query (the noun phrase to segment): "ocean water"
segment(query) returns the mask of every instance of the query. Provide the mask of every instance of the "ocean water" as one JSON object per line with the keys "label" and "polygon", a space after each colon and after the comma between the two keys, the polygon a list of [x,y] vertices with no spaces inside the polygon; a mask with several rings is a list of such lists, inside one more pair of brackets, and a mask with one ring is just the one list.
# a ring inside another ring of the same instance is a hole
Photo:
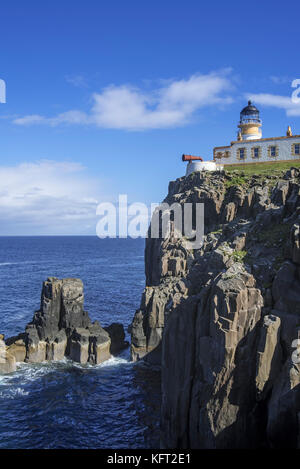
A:
{"label": "ocean water", "polygon": [[[140,363],[134,364],[130,362],[129,349],[98,366],[80,365],[67,360],[59,362],[36,364],[19,364],[16,373],[0,376],[0,448],[159,448],[160,374],[158,370]],[[83,280],[85,291],[85,307],[93,321],[98,319],[103,327],[117,321],[123,323],[126,330],[139,303],[144,284],[144,239],[109,239],[101,240],[95,237],[0,237],[0,332],[8,337],[24,331],[25,326],[32,318],[34,312],[39,306],[42,282],[49,276],[64,277],[78,277]]]}

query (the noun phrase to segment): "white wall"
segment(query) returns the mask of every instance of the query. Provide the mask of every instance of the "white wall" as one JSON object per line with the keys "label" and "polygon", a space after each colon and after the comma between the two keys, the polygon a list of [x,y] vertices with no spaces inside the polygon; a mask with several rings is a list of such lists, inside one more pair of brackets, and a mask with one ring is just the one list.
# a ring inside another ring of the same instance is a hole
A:
{"label": "white wall", "polygon": [[[229,151],[231,156],[227,158],[216,159],[216,163],[227,164],[241,164],[245,163],[279,161],[291,160],[295,159],[296,160],[300,158],[300,155],[294,156],[292,152],[292,145],[296,143],[300,143],[300,136],[295,137],[280,139],[275,139],[256,141],[254,142],[250,140],[238,142],[233,144],[230,148],[226,147],[216,149],[214,153]],[[252,159],[251,147],[261,147],[261,157],[258,159]],[[278,157],[268,157],[268,146],[278,146]],[[246,148],[246,156],[245,160],[239,160],[237,157],[237,152],[239,148]]]}
{"label": "white wall", "polygon": [[187,166],[186,171],[186,176],[194,172],[203,171],[219,171],[223,170],[223,166],[222,166],[211,161],[202,161],[204,162],[198,161],[190,161]]}

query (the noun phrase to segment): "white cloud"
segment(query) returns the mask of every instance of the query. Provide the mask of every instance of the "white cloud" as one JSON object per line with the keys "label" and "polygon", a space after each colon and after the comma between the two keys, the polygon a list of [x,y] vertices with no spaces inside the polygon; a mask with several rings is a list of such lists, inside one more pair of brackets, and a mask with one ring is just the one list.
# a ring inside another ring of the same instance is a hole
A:
{"label": "white cloud", "polygon": [[215,105],[222,106],[232,102],[232,98],[225,94],[232,90],[233,86],[230,77],[230,69],[204,75],[196,74],[187,79],[177,80],[171,80],[166,84],[150,92],[145,92],[140,89],[128,85],[116,86],[112,85],[106,88],[100,93],[93,93],[93,105],[88,113],[75,110],[65,112],[51,118],[38,115],[30,115],[15,119],[14,123],[20,125],[45,124],[55,126],[62,124],[74,124],[95,125],[102,128],[107,128],[131,130],[139,130],[165,128],[180,126],[187,124],[196,111],[208,106]]}
{"label": "white cloud", "polygon": [[285,84],[290,83],[292,82],[292,78],[287,76],[270,76],[270,80],[275,84],[277,85],[281,85]]}
{"label": "white cloud", "polygon": [[51,118],[47,118],[43,116],[39,115],[29,115],[19,118],[14,119],[13,123],[20,125],[25,125],[42,124],[46,124],[52,126],[56,126],[63,123],[70,124],[84,124],[91,123],[87,115],[80,111],[72,110],[64,113],[61,113],[55,117]]}
{"label": "white cloud", "polygon": [[296,103],[292,101],[292,92],[290,96],[285,96],[269,94],[263,93],[258,94],[247,94],[247,97],[252,100],[256,103],[266,106],[273,107],[285,110],[287,116],[300,116],[300,103]]}
{"label": "white cloud", "polygon": [[99,182],[90,178],[84,174],[84,168],[80,164],[67,162],[59,162],[45,160],[34,163],[24,163],[17,166],[0,166],[0,234],[85,234],[88,230],[87,226],[91,227],[89,233],[94,235],[96,223],[96,207],[99,201]]}
{"label": "white cloud", "polygon": [[65,78],[68,83],[71,84],[76,87],[83,88],[87,87],[88,86],[86,80],[84,76],[82,75],[76,74],[78,75],[67,75]]}

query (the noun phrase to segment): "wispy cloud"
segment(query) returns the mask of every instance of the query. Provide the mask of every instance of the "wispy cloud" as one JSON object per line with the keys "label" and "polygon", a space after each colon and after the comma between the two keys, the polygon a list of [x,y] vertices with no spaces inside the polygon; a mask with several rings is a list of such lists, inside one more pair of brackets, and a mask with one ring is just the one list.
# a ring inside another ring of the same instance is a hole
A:
{"label": "wispy cloud", "polygon": [[279,85],[281,85],[289,83],[291,83],[293,79],[291,77],[287,76],[276,76],[272,75],[271,77],[270,75],[270,79],[274,84]]}
{"label": "wispy cloud", "polygon": [[34,114],[35,115],[29,115],[19,118],[14,119],[13,122],[18,125],[30,126],[36,124],[44,124],[52,126],[56,126],[62,124],[87,124],[91,123],[89,118],[87,114],[83,112],[75,110],[71,110],[66,112],[58,114],[57,116],[51,118],[47,118],[43,116]]}
{"label": "wispy cloud", "polygon": [[300,103],[296,103],[292,101],[292,96],[285,96],[263,93],[258,94],[247,94],[246,97],[254,101],[255,103],[284,110],[287,116],[300,116]]}
{"label": "wispy cloud", "polygon": [[81,88],[86,88],[88,85],[86,79],[83,75],[77,74],[75,75],[67,75],[65,78],[68,83],[71,84],[76,87]]}
{"label": "wispy cloud", "polygon": [[121,129],[134,131],[138,130],[168,128],[182,126],[188,123],[196,112],[208,106],[217,105],[223,106],[234,101],[230,95],[233,88],[233,82],[230,76],[230,69],[204,75],[198,74],[193,75],[187,79],[177,80],[170,80],[157,89],[147,92],[135,87],[128,85],[117,86],[113,85],[107,87],[100,93],[94,93],[92,97],[92,106],[89,112],[84,112],[77,110],[71,110],[52,117],[47,117],[39,115],[29,115],[15,119],[14,123],[20,125],[47,124],[45,125],[56,126],[61,124],[94,125],[101,128]]}
{"label": "wispy cloud", "polygon": [[87,232],[94,234],[96,223],[96,207],[99,201],[99,181],[94,180],[87,176],[82,165],[75,163],[43,160],[35,163],[25,163],[15,166],[0,166],[0,234],[7,234],[33,233],[42,234],[83,234]]}

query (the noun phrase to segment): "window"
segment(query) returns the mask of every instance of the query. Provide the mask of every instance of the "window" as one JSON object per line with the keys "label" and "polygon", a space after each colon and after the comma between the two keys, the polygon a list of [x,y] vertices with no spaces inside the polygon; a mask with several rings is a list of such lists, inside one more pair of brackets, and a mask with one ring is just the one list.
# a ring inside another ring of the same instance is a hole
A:
{"label": "window", "polygon": [[292,145],[292,155],[295,156],[299,157],[300,155],[300,143],[295,143],[293,144]]}
{"label": "window", "polygon": [[239,148],[238,151],[238,159],[241,160],[245,160],[246,158],[246,149],[244,148]]}
{"label": "window", "polygon": [[253,148],[252,149],[252,157],[253,159],[257,159],[260,158],[261,154],[261,148],[259,147],[255,147]]}
{"label": "window", "polygon": [[274,158],[278,156],[278,146],[274,145],[272,145],[268,147],[268,156]]}

